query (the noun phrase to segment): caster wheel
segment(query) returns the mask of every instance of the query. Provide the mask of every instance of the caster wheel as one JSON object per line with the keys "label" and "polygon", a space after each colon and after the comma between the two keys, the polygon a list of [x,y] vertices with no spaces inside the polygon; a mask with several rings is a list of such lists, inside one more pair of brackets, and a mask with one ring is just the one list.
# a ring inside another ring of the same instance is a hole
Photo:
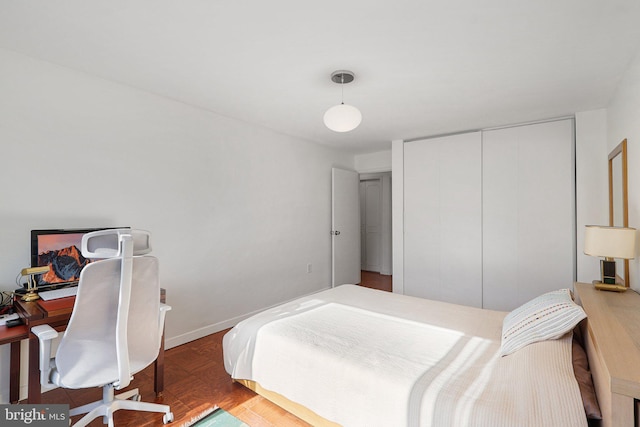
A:
{"label": "caster wheel", "polygon": [[174,421],[174,416],[172,412],[168,412],[170,413],[165,413],[163,416],[163,424],[167,424]]}

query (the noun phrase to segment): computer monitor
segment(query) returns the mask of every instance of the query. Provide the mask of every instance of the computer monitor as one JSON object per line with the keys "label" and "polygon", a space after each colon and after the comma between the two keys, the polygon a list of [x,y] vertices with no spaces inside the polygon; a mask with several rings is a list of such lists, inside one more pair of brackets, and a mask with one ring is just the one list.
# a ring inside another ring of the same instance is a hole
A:
{"label": "computer monitor", "polygon": [[[41,289],[71,285],[78,283],[82,269],[93,260],[83,258],[81,251],[81,244],[82,236],[89,232],[115,227],[104,227],[102,228],[78,229],[65,229],[31,230],[31,267],[44,266],[50,266],[49,272],[35,276],[37,287]],[[130,227],[116,227],[119,228],[128,228]]]}

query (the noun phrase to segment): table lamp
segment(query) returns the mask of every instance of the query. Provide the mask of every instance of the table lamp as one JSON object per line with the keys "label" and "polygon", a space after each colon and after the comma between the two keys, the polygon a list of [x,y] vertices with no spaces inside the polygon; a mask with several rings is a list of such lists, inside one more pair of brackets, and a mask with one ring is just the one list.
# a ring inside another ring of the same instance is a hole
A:
{"label": "table lamp", "polygon": [[596,288],[601,289],[622,291],[626,290],[626,286],[616,285],[616,268],[615,259],[633,259],[635,255],[636,229],[625,227],[619,227],[587,225],[585,230],[584,253],[591,256],[598,257],[604,257],[601,261],[601,280],[600,284],[596,284]]}
{"label": "table lamp", "polygon": [[40,298],[36,291],[37,291],[37,287],[33,276],[46,273],[50,270],[49,266],[43,266],[39,267],[25,268],[21,270],[21,277],[28,277],[27,288],[27,292],[22,298],[22,300],[27,301],[32,301],[36,300]]}

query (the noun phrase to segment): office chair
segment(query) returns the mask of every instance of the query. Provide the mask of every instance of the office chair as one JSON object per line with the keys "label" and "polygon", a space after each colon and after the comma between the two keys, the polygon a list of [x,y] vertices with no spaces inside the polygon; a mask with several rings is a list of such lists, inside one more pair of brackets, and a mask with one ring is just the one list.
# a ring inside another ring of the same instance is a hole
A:
{"label": "office chair", "polygon": [[151,364],[158,357],[163,331],[165,314],[171,307],[160,303],[160,291],[157,258],[145,255],[151,251],[149,232],[126,229],[113,229],[86,233],[82,239],[81,250],[84,257],[98,261],[88,264],[81,272],[75,304],[67,328],[60,341],[55,357],[51,359],[51,340],[59,334],[49,325],[39,325],[30,329],[40,341],[40,383],[47,388],[58,386],[71,389],[95,387],[103,387],[103,400],[72,409],[69,416],[87,414],[74,425],[78,427],[85,426],[101,415],[104,423],[113,427],[113,412],[122,409],[137,410],[164,413],[163,420],[165,424],[174,420],[169,405],[142,402],[137,388],[115,396],[114,391],[128,387],[133,375]]}

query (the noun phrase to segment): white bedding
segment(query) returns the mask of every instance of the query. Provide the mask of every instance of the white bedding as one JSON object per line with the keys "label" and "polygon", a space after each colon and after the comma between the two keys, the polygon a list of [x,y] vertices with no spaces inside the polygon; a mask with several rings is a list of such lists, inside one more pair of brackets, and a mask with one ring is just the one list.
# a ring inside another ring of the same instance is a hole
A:
{"label": "white bedding", "polygon": [[356,286],[345,285],[306,297],[264,312],[242,322],[223,338],[225,368],[233,378],[254,380],[264,388],[278,393],[310,409],[322,417],[346,426],[576,426],[586,426],[584,411],[571,363],[571,336],[528,346],[509,356],[500,358],[498,354],[502,321],[506,313],[484,310],[376,291]]}

